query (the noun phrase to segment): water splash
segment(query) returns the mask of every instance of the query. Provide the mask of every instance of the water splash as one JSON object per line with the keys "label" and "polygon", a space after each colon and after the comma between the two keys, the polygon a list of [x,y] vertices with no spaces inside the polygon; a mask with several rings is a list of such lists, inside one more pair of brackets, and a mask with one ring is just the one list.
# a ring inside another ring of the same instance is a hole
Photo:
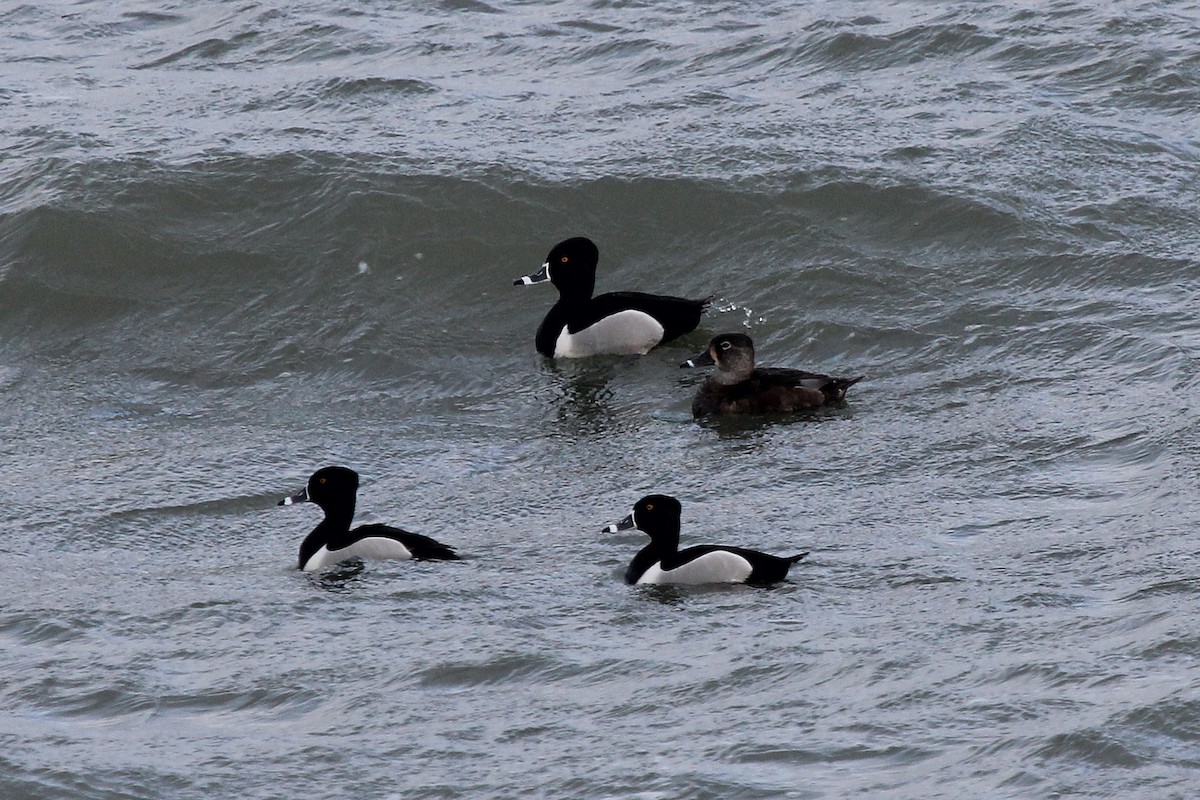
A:
{"label": "water splash", "polygon": [[742,314],[743,318],[741,322],[742,327],[751,330],[756,327],[765,324],[766,320],[765,316],[759,314],[749,307],[741,305],[723,298],[717,298],[714,302],[714,306],[719,313],[724,314],[738,312]]}

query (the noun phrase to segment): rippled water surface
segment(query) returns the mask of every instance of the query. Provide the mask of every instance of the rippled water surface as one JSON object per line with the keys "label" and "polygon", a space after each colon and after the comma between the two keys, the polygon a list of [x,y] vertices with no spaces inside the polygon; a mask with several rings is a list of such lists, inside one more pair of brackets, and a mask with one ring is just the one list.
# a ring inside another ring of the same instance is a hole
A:
{"label": "rippled water surface", "polygon": [[[1200,305],[1200,14],[1192,2],[803,2],[83,3],[0,6],[0,441],[5,571],[0,597],[0,798],[690,798],[999,797],[1191,798],[1200,779],[1200,576],[1196,554]],[[566,236],[589,235],[602,250],[598,287],[717,297],[699,330],[644,357],[551,362],[535,354],[532,337],[554,290],[510,285]],[[775,588],[630,589],[620,580],[643,535],[599,533],[649,491],[683,500],[683,539],[812,554]],[[843,407],[792,420],[692,421],[689,400],[704,376],[677,367],[722,331],[750,332],[762,363],[866,376]],[[310,576],[294,570],[297,548],[319,513],[274,504],[330,462],[360,471],[359,517],[431,534],[460,548],[462,563],[373,562]]]}

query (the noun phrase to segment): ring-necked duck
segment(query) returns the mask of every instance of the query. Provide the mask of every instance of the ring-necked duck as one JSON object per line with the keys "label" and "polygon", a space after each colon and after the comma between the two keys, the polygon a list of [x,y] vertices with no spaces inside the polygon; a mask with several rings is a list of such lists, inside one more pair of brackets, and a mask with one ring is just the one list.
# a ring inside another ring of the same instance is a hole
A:
{"label": "ring-necked duck", "polygon": [[756,368],[753,342],[749,336],[739,333],[726,333],[713,338],[705,352],[683,363],[680,367],[718,366],[718,372],[706,381],[694,398],[692,410],[695,417],[717,414],[793,412],[844,401],[847,389],[864,377],[840,378],[788,368]]}
{"label": "ring-necked duck", "polygon": [[310,477],[304,490],[280,501],[279,506],[312,501],[325,512],[325,517],[303,541],[299,553],[299,568],[304,571],[313,571],[354,558],[445,560],[460,560],[454,549],[429,537],[381,524],[362,525],[351,530],[350,526],[354,514],[359,478],[357,473],[345,467],[329,466],[319,470]]}
{"label": "ring-necked duck", "polygon": [[582,357],[604,354],[623,355],[644,354],[657,345],[689,332],[697,327],[702,313],[711,301],[711,297],[696,300],[637,292],[612,292],[593,297],[598,250],[593,242],[583,236],[562,241],[552,249],[538,272],[515,280],[514,285],[528,285],[551,281],[559,292],[559,299],[539,326],[535,340],[538,352],[550,357]]}
{"label": "ring-necked duck", "polygon": [[676,498],[665,495],[648,495],[636,503],[631,514],[621,521],[604,527],[605,533],[636,528],[648,534],[652,541],[634,557],[625,574],[627,584],[775,583],[784,580],[791,565],[805,557],[807,552],[785,558],[733,546],[701,545],[678,550],[681,506]]}

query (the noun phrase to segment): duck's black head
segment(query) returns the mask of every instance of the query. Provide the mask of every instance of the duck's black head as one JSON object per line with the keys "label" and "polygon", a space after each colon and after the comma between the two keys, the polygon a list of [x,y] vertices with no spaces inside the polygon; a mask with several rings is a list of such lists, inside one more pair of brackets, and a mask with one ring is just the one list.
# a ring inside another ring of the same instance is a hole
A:
{"label": "duck's black head", "polygon": [[599,259],[598,247],[587,237],[575,237],[563,241],[554,246],[547,256],[544,266],[551,281],[562,294],[586,294],[589,298],[594,290],[595,272]]}
{"label": "duck's black head", "polygon": [[748,335],[740,333],[724,333],[713,338],[704,352],[694,358],[684,362],[680,367],[695,367],[716,365],[723,375],[745,377],[754,369],[755,358],[753,341]]}
{"label": "duck's black head", "polygon": [[317,471],[310,477],[304,490],[297,494],[280,501],[279,505],[288,505],[301,502],[313,502],[327,512],[334,508],[348,504],[353,507],[359,483],[359,476],[354,470],[339,466],[328,466]]}
{"label": "duck's black head", "polygon": [[646,533],[653,539],[662,535],[678,537],[681,513],[681,504],[676,498],[667,495],[653,494],[644,497],[636,503],[630,515],[620,522],[607,526],[606,531],[612,532],[636,528]]}
{"label": "duck's black head", "polygon": [[575,237],[562,241],[553,247],[538,272],[513,280],[514,285],[530,285],[551,281],[563,296],[590,298],[594,290],[595,270],[598,263],[598,247],[587,237]]}

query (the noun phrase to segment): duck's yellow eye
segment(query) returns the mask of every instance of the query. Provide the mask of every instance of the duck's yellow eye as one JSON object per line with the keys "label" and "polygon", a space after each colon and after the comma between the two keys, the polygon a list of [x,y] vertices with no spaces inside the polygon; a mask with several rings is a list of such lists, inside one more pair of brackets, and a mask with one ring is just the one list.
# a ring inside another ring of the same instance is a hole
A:
{"label": "duck's yellow eye", "polygon": [[319,483],[321,484],[325,484],[327,482],[327,478],[323,477],[319,479]]}
{"label": "duck's yellow eye", "polygon": [[727,341],[720,342],[720,348],[723,350],[728,350],[731,346],[731,342]]}
{"label": "duck's yellow eye", "polygon": [[649,502],[646,506],[646,510],[649,511],[653,511],[654,509],[654,504]]}

